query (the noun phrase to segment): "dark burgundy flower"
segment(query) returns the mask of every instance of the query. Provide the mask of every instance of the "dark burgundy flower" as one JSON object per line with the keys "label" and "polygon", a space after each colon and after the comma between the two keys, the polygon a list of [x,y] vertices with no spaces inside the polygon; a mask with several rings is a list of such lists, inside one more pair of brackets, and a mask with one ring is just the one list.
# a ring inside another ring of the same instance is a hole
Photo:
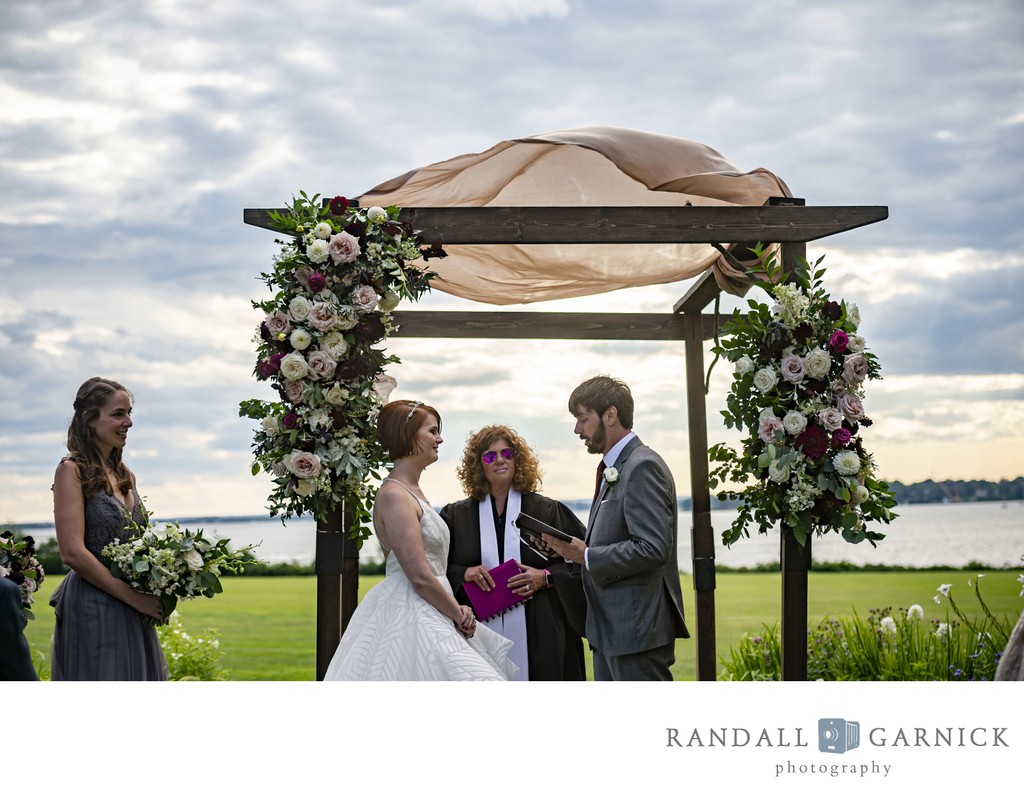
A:
{"label": "dark burgundy flower", "polygon": [[262,322],[259,327],[260,334],[260,338],[267,342],[276,342],[275,335],[270,330],[266,323],[267,322]]}
{"label": "dark burgundy flower", "polygon": [[317,293],[323,290],[326,285],[326,278],[322,273],[316,272],[311,274],[307,282],[307,286],[312,293]]}
{"label": "dark burgundy flower", "polygon": [[285,354],[283,353],[278,353],[269,357],[267,361],[272,370],[276,373],[280,371],[281,362]]}
{"label": "dark burgundy flower", "polygon": [[807,341],[813,337],[813,327],[808,323],[802,323],[792,330],[792,337],[795,342],[802,343]]}
{"label": "dark burgundy flower", "polygon": [[823,394],[827,388],[827,384],[826,379],[809,379],[805,376],[802,386],[803,391],[806,396],[814,396]]}
{"label": "dark burgundy flower", "polygon": [[364,238],[366,233],[366,228],[364,224],[355,220],[344,227],[344,231],[360,239]]}
{"label": "dark burgundy flower", "polygon": [[841,330],[834,331],[829,340],[829,347],[834,353],[841,354],[847,350],[849,339],[848,335]]}
{"label": "dark burgundy flower", "polygon": [[335,376],[341,379],[348,380],[368,374],[370,368],[368,363],[361,357],[355,356],[347,359],[337,365]]}
{"label": "dark burgundy flower", "polygon": [[335,196],[330,201],[330,209],[332,214],[337,215],[343,215],[347,210],[349,206],[349,202],[347,198],[342,196]]}
{"label": "dark burgundy flower", "polygon": [[348,423],[348,417],[338,410],[333,410],[331,413],[332,422],[335,430],[342,430]]}
{"label": "dark burgundy flower", "polygon": [[265,380],[273,375],[277,372],[273,369],[268,361],[259,361],[257,368],[258,377]]}
{"label": "dark burgundy flower", "polygon": [[833,322],[838,321],[842,315],[842,308],[839,303],[830,300],[824,304],[823,309],[824,315]]}
{"label": "dark burgundy flower", "polygon": [[299,416],[293,411],[288,411],[282,419],[282,424],[283,428],[291,430],[299,427]]}
{"label": "dark burgundy flower", "polygon": [[807,456],[812,459],[817,460],[824,456],[829,447],[830,441],[827,432],[819,426],[811,424],[795,439],[795,445]]}
{"label": "dark burgundy flower", "polygon": [[401,223],[395,220],[389,220],[382,225],[383,231],[389,235],[396,236],[403,233],[404,229]]}
{"label": "dark burgundy flower", "polygon": [[835,448],[840,448],[848,444],[852,438],[851,432],[845,428],[839,428],[834,431],[832,435],[832,443]]}
{"label": "dark burgundy flower", "polygon": [[377,317],[368,317],[356,325],[351,331],[359,341],[368,344],[374,344],[384,338],[385,334],[385,327],[382,321]]}

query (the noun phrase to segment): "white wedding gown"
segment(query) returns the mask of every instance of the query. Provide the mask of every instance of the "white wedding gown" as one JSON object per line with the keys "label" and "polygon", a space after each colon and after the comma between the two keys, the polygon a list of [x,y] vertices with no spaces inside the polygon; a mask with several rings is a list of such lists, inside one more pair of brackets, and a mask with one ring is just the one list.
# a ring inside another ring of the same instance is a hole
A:
{"label": "white wedding gown", "polygon": [[[478,680],[504,681],[513,679],[518,668],[507,658],[513,643],[480,623],[473,638],[467,641],[449,619],[416,593],[393,553],[389,553],[386,563],[386,577],[366,594],[354,613],[325,675],[325,680],[385,680],[408,681],[443,680],[455,681]],[[417,498],[423,512],[420,522],[427,562],[441,584],[451,593],[451,587],[445,575],[450,536],[447,525],[427,503]]]}

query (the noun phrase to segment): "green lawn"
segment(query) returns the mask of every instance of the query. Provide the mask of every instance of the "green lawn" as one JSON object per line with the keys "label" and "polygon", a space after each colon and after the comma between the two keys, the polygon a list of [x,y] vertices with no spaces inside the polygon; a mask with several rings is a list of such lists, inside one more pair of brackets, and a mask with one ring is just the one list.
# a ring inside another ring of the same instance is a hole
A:
{"label": "green lawn", "polygon": [[[315,577],[245,577],[224,579],[225,593],[210,600],[203,599],[179,604],[184,628],[192,634],[211,627],[218,631],[224,666],[231,670],[231,680],[312,680],[315,676]],[[952,594],[963,611],[973,616],[981,610],[968,580],[978,573],[964,571],[814,572],[810,579],[809,620],[811,627],[827,616],[866,615],[871,608],[905,608],[915,603],[924,607],[926,620],[951,621],[945,605],[936,605],[932,599],[939,584],[952,583]],[[730,646],[745,634],[778,621],[781,598],[781,579],[778,573],[718,573],[716,594],[717,656],[728,656]],[[981,581],[984,599],[993,612],[1007,614],[1015,623],[1024,605],[1017,571],[989,571]],[[53,623],[53,610],[47,603],[48,594],[56,587],[59,577],[48,576],[33,608],[36,617],[25,630],[32,648],[48,660]],[[696,638],[677,642],[677,661],[673,671],[676,680],[696,680]],[[695,623],[692,585],[690,577],[682,576],[683,592],[691,631]],[[381,578],[363,577],[361,594]]]}

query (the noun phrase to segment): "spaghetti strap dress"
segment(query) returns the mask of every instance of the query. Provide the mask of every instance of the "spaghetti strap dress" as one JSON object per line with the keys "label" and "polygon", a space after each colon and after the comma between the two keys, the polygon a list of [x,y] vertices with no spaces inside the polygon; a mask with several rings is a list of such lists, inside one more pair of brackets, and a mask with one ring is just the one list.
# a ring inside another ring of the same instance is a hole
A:
{"label": "spaghetti strap dress", "polygon": [[[167,680],[168,668],[156,631],[139,612],[84,580],[72,569],[52,594],[50,602],[57,612],[52,644],[51,679],[57,681]],[[105,567],[109,563],[101,554],[104,547],[123,538],[131,522],[143,527],[148,521],[137,491],[133,490],[134,506],[131,514],[114,495],[100,493],[86,499],[85,506],[85,546]]]}
{"label": "spaghetti strap dress", "polygon": [[[417,594],[394,554],[389,552],[386,563],[386,577],[365,595],[353,615],[325,675],[325,680],[465,681],[472,680],[506,681],[514,678],[517,668],[508,658],[512,643],[484,625],[478,625],[472,639],[467,640],[450,619]],[[431,570],[445,589],[451,592],[451,587],[445,575],[450,537],[447,526],[429,504],[416,496],[397,480],[389,479],[407,490],[417,501],[422,511],[420,524],[426,558]]]}

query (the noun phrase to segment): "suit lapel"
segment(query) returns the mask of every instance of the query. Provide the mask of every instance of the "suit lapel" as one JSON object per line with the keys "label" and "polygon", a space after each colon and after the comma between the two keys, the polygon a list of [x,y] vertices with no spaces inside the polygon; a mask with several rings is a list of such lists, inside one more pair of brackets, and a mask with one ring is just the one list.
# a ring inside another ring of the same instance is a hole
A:
{"label": "suit lapel", "polygon": [[[598,509],[606,491],[607,487],[607,481],[603,478],[597,496],[592,503],[588,519],[585,541],[589,546],[591,534]],[[619,472],[620,476],[625,465],[630,455],[637,446],[642,445],[639,437],[634,435],[632,439],[624,446],[613,466]]]}

